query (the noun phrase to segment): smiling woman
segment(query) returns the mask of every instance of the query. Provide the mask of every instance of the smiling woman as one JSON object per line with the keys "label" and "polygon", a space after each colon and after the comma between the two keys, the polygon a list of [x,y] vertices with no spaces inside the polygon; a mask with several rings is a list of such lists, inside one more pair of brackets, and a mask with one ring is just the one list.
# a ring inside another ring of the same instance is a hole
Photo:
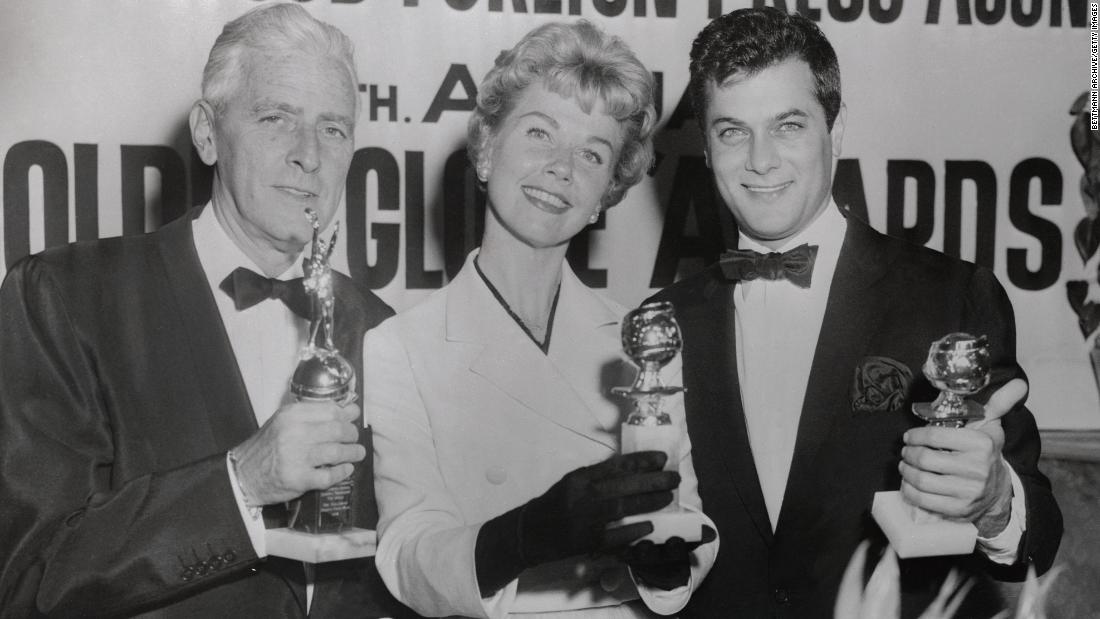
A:
{"label": "smiling woman", "polygon": [[568,243],[587,223],[595,223],[601,211],[620,202],[627,189],[638,182],[652,162],[652,134],[656,117],[652,103],[654,83],[649,73],[620,40],[608,37],[586,21],[573,25],[549,24],[532,32],[511,50],[502,53],[479,89],[478,103],[468,127],[469,154],[481,182],[487,185],[489,206],[481,253],[474,261],[485,278],[495,286],[506,305],[540,346],[547,346],[550,316]]}
{"label": "smiling woman", "polygon": [[514,612],[570,612],[579,617],[629,617],[680,611],[713,562],[718,543],[686,543],[675,538],[645,554],[625,551],[629,543],[653,529],[648,521],[608,530],[607,525],[629,514],[649,513],[669,503],[683,479],[679,500],[684,509],[700,511],[686,433],[675,463],[658,451],[617,456],[621,412],[607,396],[611,386],[629,383],[634,370],[621,357],[618,322],[624,310],[582,284],[564,260],[569,241],[642,178],[652,160],[651,136],[655,120],[652,77],[622,42],[583,22],[541,26],[499,57],[479,89],[478,105],[469,123],[469,153],[488,198],[484,238],[453,281],[422,304],[390,320],[366,338],[364,411],[374,430],[376,489],[380,512],[378,566],[393,594],[425,616],[504,616]]}
{"label": "smiling woman", "polygon": [[506,252],[561,248],[600,212],[603,200],[612,180],[616,158],[622,150],[622,136],[618,121],[604,112],[604,105],[600,101],[587,113],[574,100],[554,93],[540,82],[525,89],[515,104],[514,109],[479,155],[476,165],[479,177],[487,179],[490,214],[486,227],[485,242],[479,262],[483,269],[496,267],[492,253],[517,242],[520,246]]}

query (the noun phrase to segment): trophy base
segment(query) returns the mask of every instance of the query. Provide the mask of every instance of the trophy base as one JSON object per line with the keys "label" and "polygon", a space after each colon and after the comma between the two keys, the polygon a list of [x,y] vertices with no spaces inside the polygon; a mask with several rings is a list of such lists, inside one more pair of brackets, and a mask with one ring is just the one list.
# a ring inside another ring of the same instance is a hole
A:
{"label": "trophy base", "polygon": [[673,537],[678,537],[687,542],[696,542],[702,540],[702,528],[707,522],[703,516],[694,512],[676,510],[678,511],[659,512],[629,516],[615,522],[611,526],[622,526],[647,521],[652,523],[654,530],[650,533],[634,542],[637,543],[644,540],[648,540],[658,544],[664,543]]}
{"label": "trophy base", "polygon": [[288,528],[267,529],[265,536],[266,551],[270,555],[298,560],[308,563],[320,563],[373,556],[376,552],[377,542],[376,530],[350,528],[334,533],[309,533]]}
{"label": "trophy base", "polygon": [[872,516],[885,534],[898,557],[904,559],[922,557],[971,554],[974,550],[977,536],[977,528],[971,522],[946,520],[936,515],[920,510],[921,517],[913,518],[917,509],[905,501],[899,491],[875,493],[872,506]]}

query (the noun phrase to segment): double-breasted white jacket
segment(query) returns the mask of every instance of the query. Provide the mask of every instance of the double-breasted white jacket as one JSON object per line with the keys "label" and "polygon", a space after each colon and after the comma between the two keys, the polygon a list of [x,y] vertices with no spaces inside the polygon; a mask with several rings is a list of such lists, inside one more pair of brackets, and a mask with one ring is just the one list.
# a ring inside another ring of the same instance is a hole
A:
{"label": "double-breasted white jacket", "polygon": [[[509,316],[473,267],[474,252],[454,280],[419,304],[369,332],[365,338],[364,415],[373,428],[375,484],[380,513],[377,566],[391,592],[422,615],[487,617],[526,616],[633,617],[675,613],[683,607],[714,561],[718,539],[694,550],[689,585],[668,592],[635,584],[625,565],[611,558],[577,557],[529,569],[489,599],[480,597],[474,565],[474,548],[480,524],[540,495],[569,471],[607,459],[618,452],[620,424],[628,405],[610,391],[613,386],[630,384],[637,370],[621,353],[619,322],[623,309],[585,286],[565,263],[548,354],[544,354]],[[681,416],[680,504],[688,510],[701,511],[688,440]]]}

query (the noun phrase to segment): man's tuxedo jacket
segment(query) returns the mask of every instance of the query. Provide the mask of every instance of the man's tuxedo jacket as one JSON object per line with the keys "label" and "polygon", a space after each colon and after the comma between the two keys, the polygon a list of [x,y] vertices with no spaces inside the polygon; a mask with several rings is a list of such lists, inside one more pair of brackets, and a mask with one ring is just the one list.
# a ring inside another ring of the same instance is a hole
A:
{"label": "man's tuxedo jacket", "polygon": [[[275,558],[257,559],[233,496],[226,469],[226,452],[257,430],[256,420],[206,277],[199,263],[190,229],[194,212],[148,235],[74,244],[30,257],[13,266],[0,292],[0,616],[58,616],[243,617],[297,617],[306,614],[302,564]],[[312,616],[378,616],[389,599],[369,559],[331,564],[318,569]],[[363,333],[393,313],[385,303],[344,276],[337,276],[336,328],[339,350],[359,366]],[[369,456],[358,491],[372,501]]]}
{"label": "man's tuxedo jacket", "polygon": [[[883,540],[869,512],[874,492],[899,489],[898,467],[903,432],[922,423],[911,411],[912,402],[932,401],[938,393],[920,373],[931,343],[952,332],[989,336],[995,379],[984,395],[1022,372],[1016,362],[1014,321],[1010,302],[991,271],[880,234],[851,215],[831,287],[799,423],[794,456],[776,529],[772,530],[749,445],[739,386],[734,325],[734,282],[726,280],[717,264],[659,293],[654,298],[673,302],[684,335],[683,366],[686,416],[704,510],[717,523],[722,549],[708,578],[692,598],[687,615],[702,617],[832,617],[835,595],[847,563],[861,539]],[[1051,566],[1062,534],[1062,521],[1047,480],[1036,468],[1041,446],[1032,413],[1020,405],[1002,419],[1006,440],[1003,454],[1023,483],[1027,507],[1026,528],[1016,566],[995,566],[982,555],[901,561],[904,616],[917,616],[930,599],[953,565],[988,582],[988,574],[1004,579],[1021,579],[1030,563],[1042,572]],[[860,391],[853,386],[857,369],[878,363],[874,357],[885,357],[908,366],[913,380],[900,399],[888,407],[852,406]],[[999,610],[979,585],[968,598],[989,616]]]}

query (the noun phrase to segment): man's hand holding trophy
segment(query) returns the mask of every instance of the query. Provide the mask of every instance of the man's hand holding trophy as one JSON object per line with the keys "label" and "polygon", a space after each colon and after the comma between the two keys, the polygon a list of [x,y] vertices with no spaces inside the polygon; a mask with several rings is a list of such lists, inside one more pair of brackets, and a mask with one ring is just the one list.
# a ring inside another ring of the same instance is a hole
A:
{"label": "man's hand holding trophy", "polygon": [[871,513],[900,558],[964,554],[973,553],[978,535],[991,539],[1005,528],[1011,515],[1012,485],[1010,472],[1001,455],[1004,439],[1000,418],[1022,400],[1027,391],[1026,383],[1019,379],[1012,380],[996,391],[984,406],[966,398],[984,389],[991,380],[990,355],[985,337],[953,332],[933,343],[922,371],[931,384],[942,392],[933,403],[913,403],[913,412],[927,422],[927,426],[906,431],[899,470],[903,478],[900,491],[876,493]]}

